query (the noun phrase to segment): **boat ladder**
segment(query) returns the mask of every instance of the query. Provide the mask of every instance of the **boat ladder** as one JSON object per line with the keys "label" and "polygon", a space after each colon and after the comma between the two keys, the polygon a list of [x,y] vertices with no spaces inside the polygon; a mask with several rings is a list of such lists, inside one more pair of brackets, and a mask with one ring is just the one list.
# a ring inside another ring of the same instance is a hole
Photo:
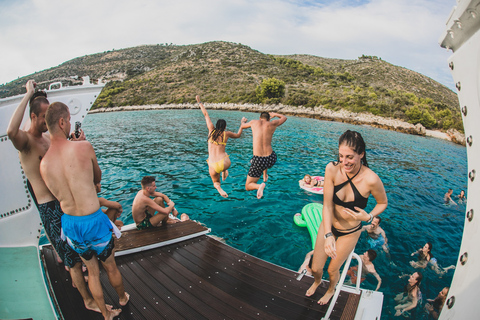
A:
{"label": "boat ladder", "polygon": [[334,295],[332,299],[325,315],[321,320],[329,320],[331,314],[336,303],[338,297],[343,286],[352,258],[353,256],[358,262],[357,278],[355,288],[355,293],[358,294],[360,293],[360,288],[362,269],[362,261],[359,255],[352,251],[349,256],[346,262],[344,267],[339,281],[336,287]]}

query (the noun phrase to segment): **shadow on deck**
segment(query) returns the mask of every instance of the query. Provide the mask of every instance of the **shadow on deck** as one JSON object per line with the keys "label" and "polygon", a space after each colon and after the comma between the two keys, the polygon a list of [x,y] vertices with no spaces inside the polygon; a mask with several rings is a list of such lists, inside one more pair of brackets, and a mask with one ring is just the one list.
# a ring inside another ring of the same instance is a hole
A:
{"label": "shadow on deck", "polygon": [[[139,232],[135,230],[123,232],[122,237],[115,245],[119,255],[123,251],[148,245],[162,241],[168,245],[115,257],[117,264],[122,274],[125,288],[131,297],[128,305],[124,307],[119,319],[311,319],[320,320],[324,315],[328,306],[319,306],[316,302],[324,293],[328,284],[324,281],[313,297],[305,297],[305,293],[313,281],[311,277],[305,277],[300,281],[296,280],[297,273],[248,255],[221,242],[203,234],[207,229],[191,220],[164,227]],[[65,320],[103,319],[100,314],[85,309],[80,294],[72,287],[70,276],[63,266],[56,263],[54,252],[50,245],[42,249],[45,268],[59,306]],[[360,296],[342,291],[330,319],[354,319]],[[119,307],[117,295],[109,283],[106,273],[102,269],[101,277],[106,303]],[[172,244],[172,239],[188,235],[195,237]]]}

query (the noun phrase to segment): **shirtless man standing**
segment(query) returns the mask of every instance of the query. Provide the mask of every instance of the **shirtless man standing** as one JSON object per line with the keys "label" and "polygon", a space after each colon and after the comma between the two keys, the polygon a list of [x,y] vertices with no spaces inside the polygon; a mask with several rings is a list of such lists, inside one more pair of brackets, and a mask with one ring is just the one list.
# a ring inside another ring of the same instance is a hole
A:
{"label": "shirtless man standing", "polygon": [[387,253],[389,252],[387,243],[388,241],[384,230],[379,225],[381,222],[381,217],[377,216],[372,221],[370,225],[366,225],[362,227],[362,231],[366,231],[370,238],[368,242],[371,246],[373,250],[377,247],[382,246],[383,250]]}
{"label": "shirtless man standing", "polygon": [[[253,144],[253,156],[251,160],[251,166],[247,176],[245,187],[246,191],[257,190],[257,197],[258,199],[262,198],[265,185],[268,179],[267,170],[275,164],[277,157],[271,146],[272,137],[277,127],[283,124],[287,119],[286,117],[277,113],[273,113],[262,112],[259,120],[252,120],[249,122],[241,125],[241,129],[252,128]],[[263,182],[260,184],[257,183],[260,178],[263,172]],[[280,119],[270,121],[270,119],[275,117]]]}
{"label": "shirtless man standing", "polygon": [[[155,177],[151,176],[144,176],[141,181],[142,189],[136,195],[132,205],[132,216],[137,226],[137,229],[140,230],[178,222],[178,220],[170,219],[168,214],[172,213],[175,217],[178,215],[178,211],[174,207],[175,203],[169,199],[166,195],[156,191]],[[185,213],[181,215],[181,222],[190,219]],[[164,201],[168,205],[165,207]]]}
{"label": "shirtless man standing", "polygon": [[[69,270],[73,282],[79,291],[84,301],[85,307],[90,310],[101,312],[93,298],[88,291],[86,285],[81,268],[81,260],[79,256],[60,236],[62,211],[60,207],[60,204],[47,187],[40,174],[40,162],[49,148],[50,144],[50,137],[47,133],[47,128],[45,120],[45,116],[49,103],[45,96],[38,95],[34,99],[36,82],[29,80],[26,84],[26,88],[27,92],[12,116],[7,130],[7,134],[14,146],[19,152],[19,156],[22,167],[28,179],[28,184],[33,190],[32,195],[37,207],[47,236],[61,260]],[[27,131],[21,130],[20,127],[29,99],[30,101],[30,116],[31,124]],[[82,132],[80,139],[86,139]]]}
{"label": "shirtless man standing", "polygon": [[60,202],[61,206],[65,213],[62,217],[62,229],[68,243],[81,257],[88,270],[89,279],[88,284],[93,297],[104,318],[109,320],[119,315],[121,311],[105,305],[97,258],[101,260],[110,282],[119,297],[119,305],[124,306],[129,302],[129,295],[125,292],[122,277],[116,265],[113,253],[114,243],[112,232],[113,230],[119,238],[120,233],[115,226],[101,210],[95,186],[101,179],[101,173],[93,147],[88,141],[71,142],[67,139],[71,129],[69,108],[61,102],[55,102],[49,106],[45,117],[51,140],[50,147],[40,163],[40,173],[47,187]]}

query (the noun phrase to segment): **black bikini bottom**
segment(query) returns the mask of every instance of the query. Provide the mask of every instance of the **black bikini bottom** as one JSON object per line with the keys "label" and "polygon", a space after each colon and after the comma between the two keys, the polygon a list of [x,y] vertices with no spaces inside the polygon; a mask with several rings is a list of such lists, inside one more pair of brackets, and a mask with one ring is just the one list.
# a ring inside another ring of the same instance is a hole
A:
{"label": "black bikini bottom", "polygon": [[332,224],[331,230],[333,234],[336,238],[350,234],[355,232],[361,229],[362,228],[362,224],[360,223],[358,226],[350,229],[344,230],[337,230]]}

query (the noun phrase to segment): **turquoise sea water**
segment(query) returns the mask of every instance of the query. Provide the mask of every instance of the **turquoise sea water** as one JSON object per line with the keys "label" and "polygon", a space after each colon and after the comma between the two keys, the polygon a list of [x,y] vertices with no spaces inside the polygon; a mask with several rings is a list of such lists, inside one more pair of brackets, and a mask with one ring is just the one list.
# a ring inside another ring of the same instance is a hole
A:
{"label": "turquoise sea water", "polygon": [[[382,216],[382,226],[386,232],[391,255],[378,251],[378,256],[374,263],[382,281],[381,291],[385,294],[382,319],[394,319],[394,296],[403,290],[408,278],[399,279],[399,274],[415,272],[408,262],[415,259],[409,255],[429,241],[433,243],[433,253],[441,266],[455,265],[463,232],[465,205],[443,205],[443,196],[449,187],[454,188],[454,196],[467,187],[467,164],[465,148],[442,140],[409,135],[362,126],[292,117],[274,133],[273,147],[279,157],[276,164],[270,171],[264,198],[257,200],[254,192],[244,191],[244,185],[252,152],[251,130],[246,130],[240,139],[230,139],[226,149],[232,161],[229,178],[221,185],[229,195],[228,199],[221,198],[212,185],[207,166],[207,128],[200,110],[163,110],[153,111],[121,112],[89,115],[82,124],[88,138],[94,147],[103,173],[101,197],[121,202],[124,209],[121,219],[126,223],[132,223],[131,207],[135,194],[141,188],[139,180],[146,175],[154,175],[157,179],[157,190],[167,194],[176,204],[177,209],[211,228],[213,234],[223,238],[234,247],[265,260],[296,271],[303,261],[306,253],[311,250],[311,241],[307,229],[298,227],[293,223],[293,215],[309,202],[323,202],[323,196],[309,193],[298,187],[298,181],[306,173],[323,175],[326,164],[336,158],[339,136],[347,129],[359,131],[367,143],[367,159],[370,166],[383,180],[390,204]],[[444,286],[449,286],[453,275],[452,270],[441,277],[430,269],[426,269],[421,287],[423,297],[422,308],[428,298],[433,299]],[[213,121],[223,117],[227,122],[227,130],[237,131],[242,116],[252,119],[258,118],[258,114],[244,112],[208,111]],[[364,234],[354,250],[360,254],[369,248]],[[376,279],[369,275],[361,287],[375,289]],[[418,319],[427,318],[420,307],[410,317]],[[375,206],[375,200],[370,196],[367,212]]]}

